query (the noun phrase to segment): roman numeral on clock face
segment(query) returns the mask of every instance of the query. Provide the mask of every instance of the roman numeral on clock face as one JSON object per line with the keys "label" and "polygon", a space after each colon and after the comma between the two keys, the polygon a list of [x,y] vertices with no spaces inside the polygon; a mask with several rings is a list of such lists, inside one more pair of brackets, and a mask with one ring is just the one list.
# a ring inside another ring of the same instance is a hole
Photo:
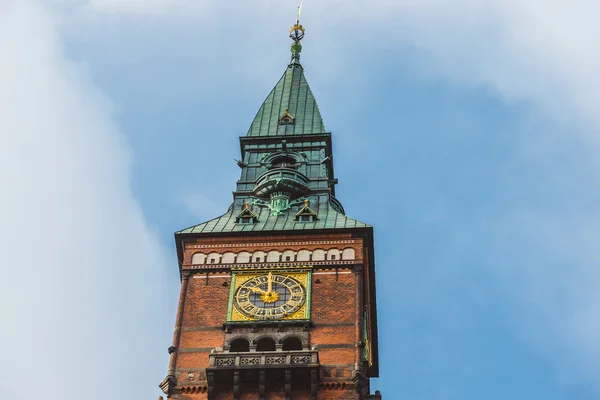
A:
{"label": "roman numeral on clock face", "polygon": [[296,284],[296,285],[289,287],[290,291],[295,294],[298,293],[302,293],[303,291],[302,287]]}
{"label": "roman numeral on clock face", "polygon": [[257,307],[254,307],[250,313],[251,315],[258,316],[263,314],[264,312],[265,311]]}

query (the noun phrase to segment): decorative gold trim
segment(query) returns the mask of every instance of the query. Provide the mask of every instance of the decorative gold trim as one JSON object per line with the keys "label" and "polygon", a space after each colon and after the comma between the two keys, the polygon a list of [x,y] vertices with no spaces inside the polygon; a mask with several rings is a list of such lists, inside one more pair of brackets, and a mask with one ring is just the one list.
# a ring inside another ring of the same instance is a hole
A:
{"label": "decorative gold trim", "polygon": [[298,24],[293,25],[290,29],[290,33],[297,30],[302,31],[300,32],[305,33],[305,30],[302,25]]}
{"label": "decorative gold trim", "polygon": [[[272,321],[291,320],[307,320],[310,316],[310,294],[312,266],[305,266],[296,267],[282,267],[276,268],[278,274],[289,277],[299,282],[303,287],[305,291],[305,300],[302,306],[295,312],[282,318],[272,320]],[[253,321],[260,322],[265,320],[257,318],[252,318],[241,313],[233,303],[236,301],[234,295],[240,287],[250,280],[263,275],[268,272],[272,272],[274,268],[266,269],[255,269],[250,271],[241,269],[231,269],[234,276],[228,308],[229,308],[228,319],[229,322],[240,322]]]}
{"label": "decorative gold trim", "polygon": [[[285,273],[292,272],[305,272],[313,270],[313,265],[308,265],[288,266],[279,264],[277,265],[267,267],[263,266],[259,266],[255,268],[252,268],[252,274],[256,274],[267,273],[274,270]],[[243,268],[235,267],[230,269],[234,273],[238,272],[244,274],[248,273],[248,268]]]}

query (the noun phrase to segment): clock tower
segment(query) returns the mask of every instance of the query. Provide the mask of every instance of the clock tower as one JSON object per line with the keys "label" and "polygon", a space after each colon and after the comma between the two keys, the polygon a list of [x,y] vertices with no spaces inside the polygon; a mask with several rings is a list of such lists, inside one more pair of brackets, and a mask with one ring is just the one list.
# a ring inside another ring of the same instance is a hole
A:
{"label": "clock tower", "polygon": [[331,134],[325,129],[321,115],[300,63],[301,43],[305,31],[298,21],[290,30],[292,57],[282,76],[261,106],[246,135],[240,138],[241,159],[237,162],[241,170],[232,203],[222,216],[175,233],[181,285],[174,335],[167,376],[160,385],[167,399],[188,400],[335,400],[381,400],[380,392],[370,393],[370,378],[379,376],[373,227],[347,216],[341,203],[336,197]]}

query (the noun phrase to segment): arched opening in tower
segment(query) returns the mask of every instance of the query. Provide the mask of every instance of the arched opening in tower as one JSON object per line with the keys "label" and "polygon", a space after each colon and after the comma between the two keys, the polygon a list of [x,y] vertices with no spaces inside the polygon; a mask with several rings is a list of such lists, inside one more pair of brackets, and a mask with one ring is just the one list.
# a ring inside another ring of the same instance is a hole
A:
{"label": "arched opening in tower", "polygon": [[289,351],[302,350],[302,342],[299,338],[295,337],[289,337],[284,340],[282,349],[285,351]]}
{"label": "arched opening in tower", "polygon": [[244,339],[235,339],[235,340],[231,342],[230,348],[230,352],[249,352],[249,341]]}
{"label": "arched opening in tower", "polygon": [[259,340],[258,339],[256,351],[274,351],[276,350],[276,346],[275,341],[271,338],[263,338]]}

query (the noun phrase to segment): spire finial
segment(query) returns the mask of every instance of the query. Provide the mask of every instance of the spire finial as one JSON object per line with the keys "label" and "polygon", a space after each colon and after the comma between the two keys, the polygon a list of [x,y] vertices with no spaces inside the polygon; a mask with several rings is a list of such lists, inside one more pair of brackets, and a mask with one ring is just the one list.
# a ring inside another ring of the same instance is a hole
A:
{"label": "spire finial", "polygon": [[289,36],[294,42],[291,47],[292,57],[292,64],[297,63],[299,64],[300,54],[302,47],[300,41],[304,38],[305,30],[301,24],[300,26],[300,18],[302,9],[303,1],[305,0],[302,0],[298,8],[297,19],[295,25],[290,28],[290,34]]}
{"label": "spire finial", "polygon": [[301,14],[303,3],[304,0],[301,0],[301,2],[299,6],[298,5],[297,19],[296,24],[299,24]]}

